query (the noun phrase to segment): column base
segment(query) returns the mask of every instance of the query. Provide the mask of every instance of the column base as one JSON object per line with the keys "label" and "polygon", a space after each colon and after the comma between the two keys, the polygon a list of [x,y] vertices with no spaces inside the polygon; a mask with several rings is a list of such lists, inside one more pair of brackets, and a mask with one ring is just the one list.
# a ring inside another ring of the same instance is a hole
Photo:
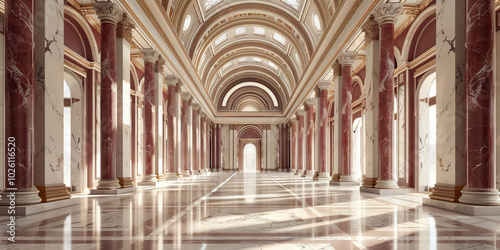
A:
{"label": "column base", "polygon": [[398,189],[399,187],[396,180],[384,180],[378,179],[376,182],[375,188],[380,189]]}
{"label": "column base", "polygon": [[155,185],[156,182],[158,182],[158,180],[155,174],[151,174],[153,175],[146,175],[142,177],[140,182],[139,182],[136,184],[142,186],[147,185]]}
{"label": "column base", "polygon": [[297,170],[293,169],[289,172],[291,175],[292,175],[296,174]]}
{"label": "column base", "polygon": [[329,181],[331,178],[328,172],[319,172],[318,174],[313,177],[313,181],[314,180]]}
{"label": "column base", "polygon": [[169,172],[168,171],[165,175],[165,180],[177,180],[178,178],[178,177],[177,173]]}
{"label": "column base", "polygon": [[123,188],[133,187],[134,185],[132,178],[128,177],[124,177],[126,178],[118,178],[119,183],[122,189]]}
{"label": "column base", "polygon": [[36,186],[39,191],[39,195],[43,203],[44,202],[50,202],[54,201],[59,200],[69,199],[71,196],[66,187],[64,184],[57,184],[53,185],[41,186]]}
{"label": "column base", "polygon": [[354,186],[359,187],[360,185],[360,183],[355,181],[348,181],[350,182],[344,181],[330,181],[330,185],[345,186],[345,187]]}
{"label": "column base", "polygon": [[[41,203],[26,205],[20,205],[18,202],[19,193],[16,193],[16,199],[15,216],[23,216],[35,214],[48,211],[52,211],[60,209],[64,213],[69,210],[65,207],[81,204],[81,199],[67,199],[50,202],[45,203]],[[6,205],[0,205],[0,215],[7,215],[12,216],[12,214],[9,214],[9,210],[12,210]],[[3,198],[3,192],[2,195]],[[38,196],[38,194],[35,195]]]}
{"label": "column base", "polygon": [[117,189],[121,187],[119,183],[118,179],[100,179],[99,182],[98,187],[97,185],[96,189],[101,190],[106,190]]}
{"label": "column base", "polygon": [[162,174],[158,174],[157,177],[156,176],[158,182],[163,181],[165,181],[165,176]]}
{"label": "column base", "polygon": [[293,174],[296,175],[300,175],[298,174],[302,171],[298,170]]}
{"label": "column base", "polygon": [[426,206],[434,207],[468,215],[477,216],[496,215],[500,215],[500,209],[496,206],[486,206],[474,205],[459,203],[450,202],[439,200],[432,199],[428,198],[423,198],[422,203],[423,201],[424,210]]}
{"label": "column base", "polygon": [[377,179],[378,178],[364,178],[362,184],[363,187],[374,188],[375,188],[376,183]]}
{"label": "column base", "polygon": [[340,179],[340,174],[333,174],[331,178],[331,181],[339,181]]}
{"label": "column base", "polygon": [[133,193],[136,192],[137,188],[138,187],[125,187],[127,188],[123,188],[108,190],[102,190],[94,189],[90,190],[90,195],[108,195],[129,193]]}
{"label": "column base", "polygon": [[191,175],[191,171],[187,170],[189,171],[183,171],[182,173],[182,177],[190,177]]}
{"label": "column base", "polygon": [[0,192],[1,197],[0,198],[0,206],[6,206],[4,205],[10,206],[11,200],[12,198],[15,202],[16,207],[19,205],[28,205],[40,203],[42,200],[39,195],[39,190],[36,188],[28,188],[26,189],[18,189],[14,191],[9,190],[7,189]]}
{"label": "column base", "polygon": [[473,205],[480,205],[493,206],[500,205],[500,192],[496,189],[471,189],[465,188],[461,190],[462,195],[459,199],[460,204],[461,203]]}
{"label": "column base", "polygon": [[381,195],[402,195],[406,194],[407,190],[398,188],[396,189],[384,189],[376,188],[362,187],[361,186],[360,191],[370,193]]}
{"label": "column base", "polygon": [[436,184],[433,189],[432,194],[429,195],[430,198],[436,200],[441,200],[445,201],[458,203],[460,198],[462,194],[461,191],[463,188],[463,186],[458,186],[443,184]]}
{"label": "column base", "polygon": [[342,182],[357,182],[359,183],[356,179],[354,175],[340,175],[339,181]]}

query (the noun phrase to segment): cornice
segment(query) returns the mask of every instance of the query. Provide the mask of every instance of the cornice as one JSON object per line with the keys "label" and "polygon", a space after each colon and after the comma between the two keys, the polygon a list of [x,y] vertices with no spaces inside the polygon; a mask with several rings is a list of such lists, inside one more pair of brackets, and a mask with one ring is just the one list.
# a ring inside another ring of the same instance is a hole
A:
{"label": "cornice", "polygon": [[65,68],[67,68],[77,74],[85,78],[87,77],[87,75],[86,70],[75,64],[66,59],[64,59],[64,64]]}
{"label": "cornice", "polygon": [[90,62],[86,59],[81,56],[72,50],[65,46],[64,49],[64,53],[65,57],[74,61],[77,62],[83,66],[88,69],[96,70],[97,72],[101,72],[101,67],[99,63],[94,62]]}

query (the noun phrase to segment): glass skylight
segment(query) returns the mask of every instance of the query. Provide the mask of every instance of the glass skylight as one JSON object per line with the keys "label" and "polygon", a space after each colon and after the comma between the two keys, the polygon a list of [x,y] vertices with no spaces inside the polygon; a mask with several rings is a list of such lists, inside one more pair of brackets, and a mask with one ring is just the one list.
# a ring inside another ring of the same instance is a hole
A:
{"label": "glass skylight", "polygon": [[236,36],[241,35],[245,35],[246,33],[246,27],[240,27],[235,29],[235,34]]}
{"label": "glass skylight", "polygon": [[276,70],[278,70],[278,68],[274,63],[270,62],[268,62],[268,65],[272,68]]}
{"label": "glass skylight", "polygon": [[261,27],[254,27],[254,34],[259,35],[265,35],[265,29]]}
{"label": "glass skylight", "polygon": [[282,0],[284,3],[290,6],[295,9],[298,9],[299,5],[299,0]]}
{"label": "glass skylight", "polygon": [[239,64],[240,63],[248,61],[247,60],[247,58],[242,58],[238,59]]}
{"label": "glass skylight", "polygon": [[227,40],[227,34],[225,33],[215,39],[215,46],[217,46],[223,42]]}
{"label": "glass skylight", "polygon": [[321,31],[321,29],[322,29],[320,20],[318,14],[315,13],[313,16],[313,23],[317,31]]}
{"label": "glass skylight", "polygon": [[191,25],[191,16],[189,15],[187,15],[184,22],[183,26],[183,30],[184,32],[188,30]]}
{"label": "glass skylight", "polygon": [[223,1],[224,0],[204,0],[205,9],[207,10],[211,8],[217,4]]}
{"label": "glass skylight", "polygon": [[228,68],[232,66],[232,62],[230,62],[226,64],[222,67],[222,71],[224,71],[228,69]]}
{"label": "glass skylight", "polygon": [[273,39],[284,45],[286,45],[287,40],[281,35],[275,32],[274,31],[273,38]]}
{"label": "glass skylight", "polygon": [[261,63],[262,61],[262,59],[254,57],[253,60],[255,62]]}

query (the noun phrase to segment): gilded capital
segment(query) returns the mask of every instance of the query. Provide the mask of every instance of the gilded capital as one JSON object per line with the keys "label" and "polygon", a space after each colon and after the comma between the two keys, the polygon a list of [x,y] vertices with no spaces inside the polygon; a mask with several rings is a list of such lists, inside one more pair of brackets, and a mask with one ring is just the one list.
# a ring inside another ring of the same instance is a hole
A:
{"label": "gilded capital", "polygon": [[125,39],[130,44],[132,44],[132,36],[133,30],[135,27],[135,26],[128,17],[126,13],[124,13],[122,18],[120,22],[118,23],[117,32],[117,37]]}
{"label": "gilded capital", "polygon": [[323,90],[328,90],[332,89],[331,82],[332,81],[323,80],[319,82],[317,86],[318,86],[318,89]]}
{"label": "gilded capital", "polygon": [[371,44],[370,43],[374,40],[379,40],[379,24],[372,18],[371,18],[362,26],[362,30],[365,34],[365,45]]}
{"label": "gilded capital", "polygon": [[123,17],[123,12],[118,5],[112,2],[99,2],[93,4],[95,12],[102,24],[103,23],[111,23],[116,25]]}
{"label": "gilded capital", "polygon": [[147,63],[156,63],[157,59],[158,61],[159,54],[157,50],[156,49],[148,48],[146,49],[141,49],[140,52],[142,54],[144,62]]}
{"label": "gilded capital", "polygon": [[383,3],[374,11],[375,21],[379,23],[379,24],[390,23],[394,23],[398,15],[402,14],[402,10],[403,4],[401,3]]}

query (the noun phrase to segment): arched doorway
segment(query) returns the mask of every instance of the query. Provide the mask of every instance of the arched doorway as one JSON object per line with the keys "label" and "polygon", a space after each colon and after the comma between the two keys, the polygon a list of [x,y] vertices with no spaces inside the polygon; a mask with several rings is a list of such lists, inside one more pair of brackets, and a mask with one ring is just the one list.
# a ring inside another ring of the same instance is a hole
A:
{"label": "arched doorway", "polygon": [[84,105],[83,100],[83,94],[82,79],[70,72],[64,72],[64,95],[63,126],[63,164],[64,168],[63,175],[63,182],[70,192],[82,193],[87,191],[87,171],[83,162],[83,148],[84,140],[82,140],[83,130],[82,126],[84,119],[84,114],[83,109]]}
{"label": "arched doorway", "polygon": [[244,168],[243,166],[244,172],[246,172],[253,173],[257,171],[256,161],[257,159],[257,155],[256,146],[253,144],[249,143],[244,147],[244,151],[243,155],[244,159]]}
{"label": "arched doorway", "polygon": [[429,73],[423,77],[417,92],[418,96],[417,100],[418,104],[417,106],[418,110],[417,131],[418,162],[418,166],[416,176],[417,180],[416,191],[419,192],[430,191],[434,186],[436,182],[436,138],[437,134],[436,130],[437,126],[436,101],[436,74],[434,71],[433,73]]}

